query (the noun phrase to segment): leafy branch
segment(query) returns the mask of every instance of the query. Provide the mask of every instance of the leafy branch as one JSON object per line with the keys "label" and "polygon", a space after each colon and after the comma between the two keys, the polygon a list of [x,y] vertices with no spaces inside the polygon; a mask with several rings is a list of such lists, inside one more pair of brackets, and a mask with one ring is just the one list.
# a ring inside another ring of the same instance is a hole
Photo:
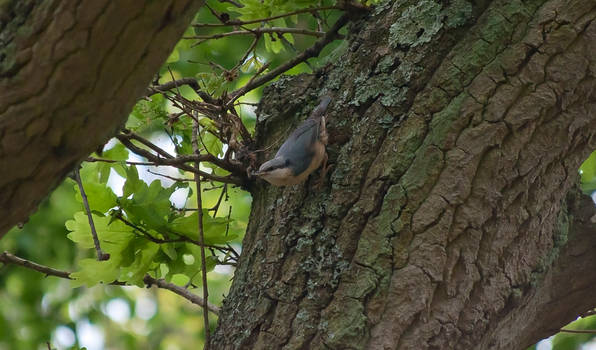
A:
{"label": "leafy branch", "polygon": [[[206,310],[218,315],[220,310],[217,306],[210,303],[205,303],[204,299],[192,293],[186,289],[164,280],[154,278],[147,274],[144,276],[143,280],[147,287],[154,285],[159,288],[169,290],[188,300],[193,303],[202,307],[206,306]],[[32,270],[37,271],[47,276],[53,276],[62,278],[72,280],[71,273],[69,272],[56,269],[36,263],[32,261],[16,256],[6,251],[0,254],[0,262],[6,265],[10,264],[23,267]],[[119,281],[113,281],[108,285],[126,286],[126,283]]]}

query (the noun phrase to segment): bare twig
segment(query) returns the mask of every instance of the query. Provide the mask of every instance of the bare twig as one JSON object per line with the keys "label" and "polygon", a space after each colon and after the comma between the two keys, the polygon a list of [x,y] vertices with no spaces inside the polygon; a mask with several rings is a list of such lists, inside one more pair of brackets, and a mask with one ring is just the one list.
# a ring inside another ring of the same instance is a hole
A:
{"label": "bare twig", "polygon": [[307,29],[299,28],[271,27],[264,27],[248,30],[241,30],[221,33],[217,33],[209,35],[199,35],[183,37],[183,39],[198,39],[202,40],[209,39],[218,39],[231,36],[246,35],[259,35],[265,33],[276,33],[281,35],[286,33],[293,34],[309,35],[310,36],[323,37],[325,34],[325,32],[316,31],[312,31]]}
{"label": "bare twig", "polygon": [[0,262],[7,264],[11,264],[20,266],[43,273],[47,276],[54,276],[67,279],[72,279],[69,272],[62,271],[33,262],[19,257],[5,251],[0,254]]}
{"label": "bare twig", "polygon": [[[150,152],[135,145],[122,134],[116,136],[120,142],[124,144],[129,150],[138,155],[144,157],[157,165],[164,165],[173,166],[182,170],[194,173],[206,179],[225,183],[229,183],[237,185],[241,185],[244,181],[242,179],[232,174],[227,176],[219,176],[214,174],[210,174],[185,164],[189,160],[176,158],[163,158],[153,154]],[[229,163],[223,164],[223,162],[219,162],[215,156],[209,160],[205,159],[202,161],[209,161],[227,170],[230,169]]]}
{"label": "bare twig", "polygon": [[185,182],[194,181],[191,179],[179,178],[160,173],[154,172],[148,169],[147,171],[152,174],[155,175],[167,178],[174,181],[181,182]]}
{"label": "bare twig", "polygon": [[173,73],[169,65],[167,67],[170,74],[171,80],[173,82],[179,96],[180,95],[181,95],[179,88],[179,87],[178,83],[174,77]]}
{"label": "bare twig", "polygon": [[156,279],[146,274],[143,280],[147,285],[155,285],[160,288],[169,290],[181,296],[195,304],[204,308],[205,312],[210,311],[216,315],[218,315],[220,311],[219,307],[211,303],[204,301],[206,300],[192,293],[188,290],[184,288],[168,282],[162,279]]}
{"label": "bare twig", "polygon": [[211,211],[213,211],[213,217],[215,217],[221,204],[223,198],[227,191],[227,184],[224,184],[224,186],[218,198],[217,202],[214,207],[209,209]]}
{"label": "bare twig", "polygon": [[79,167],[77,166],[74,172],[76,181],[81,195],[84,207],[86,211],[91,232],[97,256],[97,260],[100,261],[108,260],[110,256],[109,254],[103,252],[101,248],[96,229],[93,221],[92,214],[88,201],[88,199],[84,190],[82,182],[80,175]]}
{"label": "bare twig", "polygon": [[198,83],[195,78],[182,78],[177,80],[173,80],[160,85],[155,85],[148,87],[145,93],[144,97],[147,97],[157,93],[163,93],[182,85],[186,85],[190,86],[193,90],[198,91],[200,88]]}
{"label": "bare twig", "polygon": [[[203,317],[204,315],[205,341],[205,350],[209,350],[210,338],[210,332],[207,308],[208,296],[207,273],[206,256],[204,246],[204,240],[203,217],[202,204],[201,181],[199,176],[196,172],[194,176],[196,188],[198,215],[198,223],[199,241],[201,245],[201,257],[202,279],[202,284],[204,308]],[[196,121],[193,122],[192,139],[192,146],[196,156],[200,155],[198,140],[199,130],[199,123]],[[198,170],[201,163],[196,162],[194,167]]]}
{"label": "bare twig", "polygon": [[[0,254],[0,262],[6,264],[10,264],[34,270],[44,274],[47,276],[53,276],[71,280],[70,272],[59,270],[36,263],[16,256],[5,251]],[[156,279],[146,274],[143,280],[147,286],[154,285],[160,288],[169,290],[179,295],[197,305],[205,307],[204,300],[200,297],[183,288],[171,283],[167,282],[162,279]],[[218,316],[219,311],[219,307],[207,302],[207,309]],[[109,284],[118,285],[122,286],[127,284],[120,281],[115,281]]]}
{"label": "bare twig", "polygon": [[137,232],[150,241],[157,244],[173,243],[182,242],[192,242],[193,240],[187,237],[179,235],[179,239],[166,239],[158,238],[152,235],[147,231],[124,218],[120,213],[115,213],[114,217],[122,222],[126,225],[132,228]]}
{"label": "bare twig", "polygon": [[[238,69],[247,59],[249,57],[250,53],[254,51],[258,43],[261,36],[257,35],[249,47],[245,52],[244,56],[240,59],[236,66],[231,69],[232,71]],[[256,56],[256,53],[254,53],[253,56]]]}
{"label": "bare twig", "polygon": [[[230,224],[231,220],[230,222],[232,207],[233,206],[229,206],[228,219],[228,223],[227,221],[225,236],[228,236]],[[228,243],[228,247],[233,250],[229,244]],[[235,251],[233,252],[237,254]]]}
{"label": "bare twig", "polygon": [[318,11],[330,10],[334,9],[341,10],[344,8],[343,7],[335,6],[326,6],[328,7],[308,8],[294,11],[270,17],[258,19],[247,21],[233,20],[229,20],[222,23],[210,24],[212,23],[197,23],[192,25],[195,27],[213,27],[232,26],[252,24],[262,22],[266,22],[280,18],[292,16],[297,14],[308,13],[312,13]]}
{"label": "bare twig", "polygon": [[[84,160],[87,162],[96,162],[115,163],[121,163],[122,161],[108,159],[102,158],[88,157]],[[159,166],[159,164],[157,164],[150,162],[140,162],[128,161],[124,161],[125,164],[132,165],[154,166]]]}
{"label": "bare twig", "polygon": [[578,330],[566,329],[562,328],[557,331],[562,332],[569,333],[586,334],[596,334],[596,329],[594,330]]}
{"label": "bare twig", "polygon": [[339,30],[349,21],[350,17],[348,14],[344,14],[338,19],[330,30],[326,33],[324,37],[318,40],[314,45],[292,59],[256,79],[252,80],[247,84],[231,93],[230,92],[231,99],[226,103],[226,109],[233,105],[234,101],[243,95],[257,87],[262,85],[288,70],[312,57],[317,56],[325,46],[335,39],[339,34]]}
{"label": "bare twig", "polygon": [[154,151],[158,154],[164,157],[169,159],[174,158],[174,157],[161,148],[145,138],[129,130],[124,129],[121,135],[122,135],[127,138],[135,140],[146,146]]}
{"label": "bare twig", "polygon": [[235,7],[242,8],[244,7],[244,5],[236,1],[232,0],[220,0],[218,1],[222,3],[226,2],[231,4],[235,6]]}

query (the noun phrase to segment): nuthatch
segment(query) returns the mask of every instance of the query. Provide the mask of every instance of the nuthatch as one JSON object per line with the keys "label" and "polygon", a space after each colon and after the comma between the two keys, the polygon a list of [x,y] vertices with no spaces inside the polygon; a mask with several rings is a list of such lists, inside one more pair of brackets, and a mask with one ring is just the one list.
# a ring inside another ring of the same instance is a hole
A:
{"label": "nuthatch", "polygon": [[283,186],[294,185],[305,181],[309,175],[323,164],[323,172],[322,177],[325,177],[327,157],[326,148],[328,140],[324,114],[331,100],[329,96],[324,96],[318,106],[314,109],[309,118],[297,127],[279,149],[274,158],[262,164],[259,169],[255,174],[275,186]]}

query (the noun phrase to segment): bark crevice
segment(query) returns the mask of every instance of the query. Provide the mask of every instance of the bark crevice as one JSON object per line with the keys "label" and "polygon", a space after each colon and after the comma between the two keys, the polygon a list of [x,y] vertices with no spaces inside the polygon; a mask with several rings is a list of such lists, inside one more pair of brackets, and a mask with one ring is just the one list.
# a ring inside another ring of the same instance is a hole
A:
{"label": "bark crevice", "polygon": [[[409,36],[408,9],[420,7],[437,15],[456,9],[436,8],[432,1],[400,2],[353,25],[352,46],[339,61],[323,69],[324,80],[305,76],[268,88],[262,108],[273,116],[284,96],[301,96],[295,103],[307,104],[326,91],[335,96],[328,119],[330,133],[342,133],[347,142],[329,145],[330,159],[336,164],[327,187],[321,194],[308,185],[280,190],[260,185],[255,187],[252,213],[241,264],[275,256],[279,265],[241,267],[238,271],[212,344],[221,348],[253,348],[422,349],[504,349],[521,348],[538,339],[538,332],[514,324],[529,315],[519,316],[529,300],[540,303],[537,293],[545,293],[545,281],[565,254],[565,241],[559,229],[575,209],[562,212],[569,191],[575,194],[576,169],[592,149],[587,146],[596,125],[595,60],[594,2],[575,1],[570,5],[558,0],[523,2],[492,1],[472,6],[465,20],[453,28],[444,23],[428,41],[416,42]],[[278,315],[279,304],[269,307],[265,318],[229,317],[225,309],[248,315],[261,307],[259,287],[267,284],[288,303],[296,302],[291,324]],[[267,143],[281,136],[268,120],[259,125]],[[250,327],[252,335],[249,339],[236,330]],[[284,340],[283,344],[268,336],[271,329]],[[437,21],[420,24],[434,32]],[[268,241],[266,249],[254,249],[258,243]],[[289,277],[294,284],[277,284]],[[517,328],[514,339],[506,334]]]}

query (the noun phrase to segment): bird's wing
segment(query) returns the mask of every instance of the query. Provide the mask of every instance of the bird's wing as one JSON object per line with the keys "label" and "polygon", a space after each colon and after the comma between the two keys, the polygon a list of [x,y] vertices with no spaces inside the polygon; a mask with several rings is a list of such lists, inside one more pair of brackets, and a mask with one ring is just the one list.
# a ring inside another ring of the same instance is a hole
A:
{"label": "bird's wing", "polygon": [[292,155],[290,166],[294,174],[299,174],[305,171],[309,166],[314,153],[313,146],[319,136],[320,120],[312,118],[309,118],[300,125],[292,133],[277,152],[276,157],[280,156],[286,158],[288,154]]}

